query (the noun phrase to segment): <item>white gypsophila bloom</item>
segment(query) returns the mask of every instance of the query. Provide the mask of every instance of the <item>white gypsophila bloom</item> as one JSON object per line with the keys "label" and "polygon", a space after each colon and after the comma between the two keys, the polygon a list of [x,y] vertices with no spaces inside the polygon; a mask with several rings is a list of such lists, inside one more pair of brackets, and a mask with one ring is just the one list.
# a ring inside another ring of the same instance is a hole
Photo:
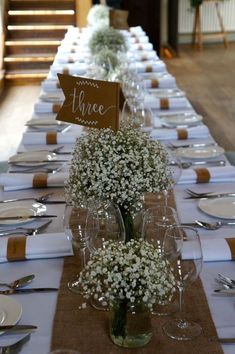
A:
{"label": "white gypsophila bloom", "polygon": [[[132,240],[126,244],[110,241],[106,241],[103,249],[97,249],[93,254],[90,260],[80,274],[79,282],[83,290],[86,298],[94,296],[95,298],[104,297],[107,302],[111,302],[115,299],[126,299],[131,303],[139,303],[144,302],[150,309],[155,302],[162,303],[167,299],[171,297],[175,289],[176,284],[173,273],[167,260],[163,259],[154,246],[143,240]],[[105,268],[105,272],[97,272],[98,267],[100,270]]]}
{"label": "white gypsophila bloom", "polygon": [[92,55],[96,55],[105,48],[107,48],[113,52],[115,53],[120,52],[126,52],[127,50],[127,45],[126,40],[123,34],[119,31],[111,27],[105,26],[103,26],[93,32],[89,40],[88,45],[90,51]]}
{"label": "white gypsophila bloom", "polygon": [[110,129],[90,129],[88,133],[77,140],[74,151],[69,172],[69,176],[65,183],[66,200],[74,206],[77,206],[89,200],[99,200],[105,202],[112,202],[121,206],[127,210],[138,209],[140,205],[139,201],[144,192],[159,192],[170,188],[172,183],[169,171],[167,153],[165,149],[159,142],[150,140],[148,136],[144,133],[130,125],[127,126],[122,126],[119,131],[115,132]]}
{"label": "white gypsophila bloom", "polygon": [[93,27],[104,25],[108,26],[109,24],[109,7],[101,4],[97,4],[97,5],[92,6],[88,13],[87,20],[89,25]]}

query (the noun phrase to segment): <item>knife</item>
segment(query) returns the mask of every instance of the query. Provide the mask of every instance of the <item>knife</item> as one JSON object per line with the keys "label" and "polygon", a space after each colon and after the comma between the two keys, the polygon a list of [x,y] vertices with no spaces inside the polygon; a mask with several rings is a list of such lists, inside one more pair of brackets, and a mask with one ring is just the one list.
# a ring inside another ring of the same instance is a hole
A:
{"label": "knife", "polygon": [[186,199],[211,199],[215,198],[230,197],[234,197],[235,195],[235,193],[219,193],[215,194],[210,194],[203,196],[190,196],[183,198]]}
{"label": "knife", "polygon": [[214,146],[218,145],[213,142],[210,143],[194,143],[188,144],[176,145],[172,144],[173,149],[184,148],[199,147]]}
{"label": "knife", "polygon": [[26,289],[14,289],[4,290],[0,291],[0,294],[5,295],[20,294],[24,294],[38,292],[49,292],[58,291],[58,288],[30,288]]}
{"label": "knife", "polygon": [[220,343],[227,344],[231,344],[235,343],[235,338],[218,338],[218,340]]}
{"label": "knife", "polygon": [[49,159],[41,160],[31,160],[27,159],[29,160],[10,160],[9,159],[8,164],[13,164],[30,163],[52,163],[65,162],[69,162],[69,159],[60,159],[62,160],[57,159],[47,160]]}
{"label": "knife", "polygon": [[231,289],[218,289],[214,290],[214,293],[212,294],[219,296],[235,296],[235,289],[233,288]]}
{"label": "knife", "polygon": [[3,331],[25,331],[37,329],[37,326],[31,325],[0,325],[0,332]]}
{"label": "knife", "polygon": [[27,216],[12,216],[4,217],[0,217],[0,221],[11,220],[20,220],[35,219],[46,218],[50,218],[57,217],[57,215],[31,215]]}

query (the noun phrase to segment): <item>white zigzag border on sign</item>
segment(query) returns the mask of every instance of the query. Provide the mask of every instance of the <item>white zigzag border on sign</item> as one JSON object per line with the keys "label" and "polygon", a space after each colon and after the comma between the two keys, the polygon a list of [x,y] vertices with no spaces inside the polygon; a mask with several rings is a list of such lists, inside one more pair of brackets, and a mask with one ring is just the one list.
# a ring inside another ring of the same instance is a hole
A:
{"label": "white zigzag border on sign", "polygon": [[99,88],[98,84],[93,83],[85,80],[81,80],[83,81],[80,81],[76,83],[78,86],[85,85],[91,86],[97,88]]}
{"label": "white zigzag border on sign", "polygon": [[89,121],[81,119],[82,118],[77,118],[76,120],[80,123],[90,125],[97,125],[98,122],[96,121]]}

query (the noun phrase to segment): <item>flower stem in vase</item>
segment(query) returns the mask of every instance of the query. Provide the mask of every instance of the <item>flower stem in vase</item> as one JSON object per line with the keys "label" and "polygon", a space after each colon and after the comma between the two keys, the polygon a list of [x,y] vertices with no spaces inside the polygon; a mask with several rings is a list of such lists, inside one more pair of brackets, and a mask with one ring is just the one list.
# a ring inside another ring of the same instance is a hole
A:
{"label": "flower stem in vase", "polygon": [[116,302],[114,306],[113,307],[113,318],[111,331],[113,336],[116,337],[121,337],[125,338],[126,332],[125,330],[127,313],[127,302],[125,298],[124,300]]}
{"label": "flower stem in vase", "polygon": [[136,234],[134,226],[134,221],[132,216],[130,212],[126,210],[123,206],[118,207],[120,208],[121,214],[123,219],[125,230],[125,241],[126,243],[130,241],[131,239],[135,239],[136,238]]}

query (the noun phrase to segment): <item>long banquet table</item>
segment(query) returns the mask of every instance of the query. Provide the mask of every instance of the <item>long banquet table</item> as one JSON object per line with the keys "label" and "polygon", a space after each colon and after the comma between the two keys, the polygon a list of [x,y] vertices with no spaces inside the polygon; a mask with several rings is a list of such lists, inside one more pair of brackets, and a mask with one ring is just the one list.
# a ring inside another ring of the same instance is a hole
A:
{"label": "long banquet table", "polygon": [[[22,304],[23,311],[19,323],[38,325],[37,330],[31,334],[31,339],[22,347],[21,354],[45,354],[49,352],[53,326],[53,321],[56,309],[57,291],[53,293],[10,295]],[[220,273],[233,277],[235,273],[235,263],[231,261],[224,261],[220,262],[204,262],[201,278],[208,303],[218,336],[225,337],[235,337],[234,297],[221,297],[213,295],[213,291],[216,287],[215,276]],[[81,32],[77,29],[71,27],[60,48],[55,61],[46,80],[42,84],[42,95],[35,107],[32,119],[40,117],[55,117],[54,113],[43,106],[43,98],[52,91],[60,95],[57,84],[56,72],[68,72],[74,74],[85,75],[87,65],[80,65],[78,60],[75,65],[69,67],[66,60],[71,62],[77,51],[85,46],[87,37],[82,35],[88,31]],[[27,274],[36,274],[33,283],[33,287],[59,287],[63,266],[63,257],[53,259],[43,259],[1,263],[0,270],[1,282],[7,282]],[[234,192],[235,178],[229,182],[194,184],[177,184],[174,189],[177,210],[181,222],[191,222],[195,219],[213,221],[213,217],[207,216],[199,210],[197,200],[183,199],[186,195],[185,189],[190,187],[199,192],[206,191]],[[50,191],[54,192],[53,199],[63,199],[63,188],[51,188],[39,189],[31,188],[19,190],[5,191],[1,188],[0,193],[0,200],[22,197],[30,197],[34,198]],[[58,205],[51,204],[46,206],[48,214],[58,215],[43,233],[58,233],[63,232],[63,222],[64,204]],[[210,231],[199,229],[201,239],[210,240],[227,237],[235,237],[235,230],[231,227],[225,227],[215,231]],[[40,138],[35,145],[32,139],[19,147],[19,152],[40,149],[53,149],[59,145],[53,144],[48,145],[41,143]],[[214,142],[213,138],[209,132],[207,137],[187,139],[187,143],[204,142]],[[235,353],[235,344],[233,345],[222,345],[223,353],[228,354]],[[181,109],[177,109],[176,112],[194,112],[193,108],[188,100],[187,106]],[[73,132],[76,136],[81,133],[81,128],[73,126],[66,134]],[[64,147],[63,151],[72,151],[73,142],[71,143],[63,143]],[[154,59],[165,70],[164,65],[156,55]],[[156,116],[160,113],[167,114],[165,110],[153,110]],[[170,141],[180,145],[184,140],[171,139]],[[80,44],[74,44],[74,36],[80,37]],[[69,166],[65,165],[62,171],[67,172]],[[88,55],[86,50],[82,50],[82,56]],[[68,155],[60,155],[61,158],[68,158]],[[34,226],[36,222],[32,221],[29,226]],[[65,347],[69,347],[69,343],[65,343]],[[29,127],[27,132],[33,132]],[[78,309],[74,311],[87,311]],[[95,332],[90,335],[95,337]],[[144,347],[141,353],[145,353]],[[3,336],[0,339],[0,346]],[[73,273],[76,274],[76,268]],[[200,352],[200,348],[196,349]]]}

